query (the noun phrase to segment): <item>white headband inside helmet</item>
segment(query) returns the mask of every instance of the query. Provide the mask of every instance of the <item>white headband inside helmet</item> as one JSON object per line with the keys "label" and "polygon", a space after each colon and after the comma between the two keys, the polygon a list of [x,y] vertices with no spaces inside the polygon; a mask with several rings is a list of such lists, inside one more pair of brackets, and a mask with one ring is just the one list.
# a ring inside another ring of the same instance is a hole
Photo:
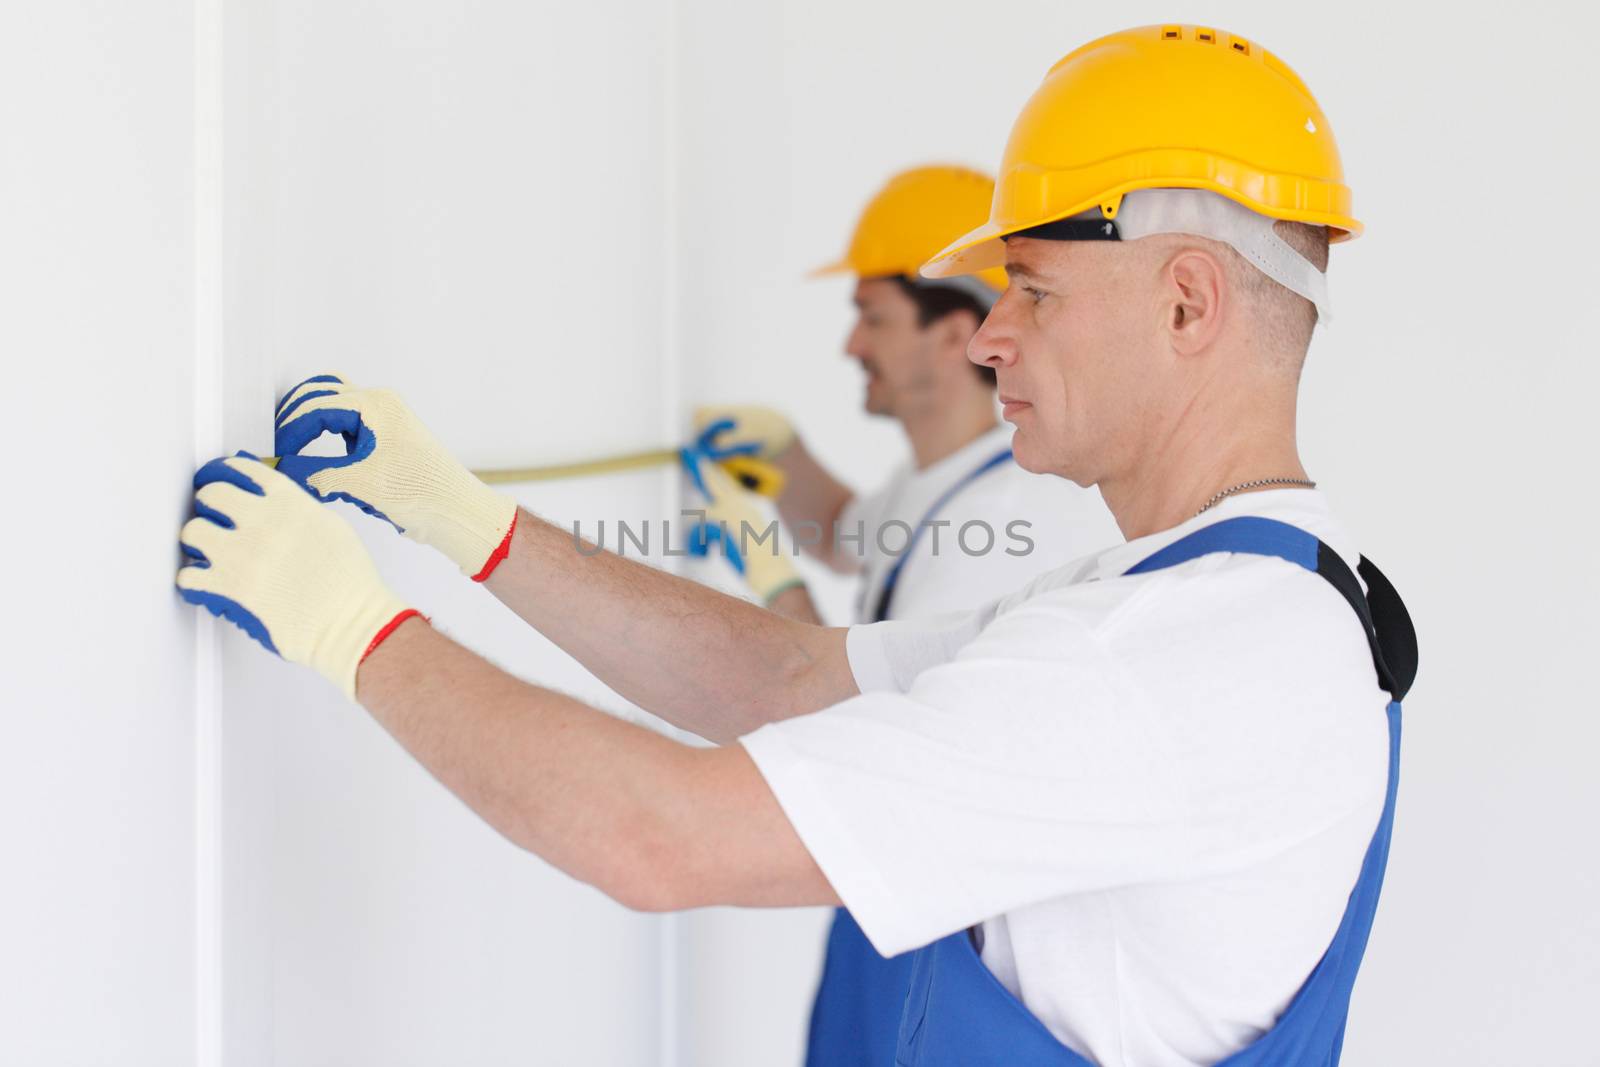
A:
{"label": "white headband inside helmet", "polygon": [[[1113,226],[1096,207],[1062,222],[1084,228],[1083,239],[1119,239],[1129,241],[1160,234],[1185,234],[1207,238],[1227,244],[1267,276],[1315,305],[1320,323],[1332,319],[1326,275],[1280,237],[1273,229],[1274,220],[1220,194],[1196,189],[1142,189],[1124,195]],[[1062,223],[1038,226],[1041,237]],[[1028,230],[1016,236],[1030,235]]]}

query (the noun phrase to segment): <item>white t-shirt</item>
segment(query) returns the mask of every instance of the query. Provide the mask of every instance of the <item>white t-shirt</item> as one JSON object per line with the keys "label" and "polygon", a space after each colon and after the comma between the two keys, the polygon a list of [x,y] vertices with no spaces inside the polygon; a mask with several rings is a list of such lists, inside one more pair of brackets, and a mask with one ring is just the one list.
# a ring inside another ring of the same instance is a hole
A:
{"label": "white t-shirt", "polygon": [[859,558],[852,541],[837,554],[840,564],[861,574],[856,607],[857,621],[870,623],[889,571],[919,522],[929,520],[906,555],[890,604],[890,619],[914,619],[978,608],[1022,587],[1026,582],[1075,558],[1124,540],[1098,493],[1057,477],[1029,473],[1008,459],[965,484],[929,519],[929,507],[991,457],[1010,448],[1013,428],[1001,425],[924,470],[903,464],[875,494],[853,499],[840,514],[839,528],[852,536],[861,529]]}
{"label": "white t-shirt", "polygon": [[1196,520],[1062,567],[987,610],[935,620],[852,627],[846,648],[861,695],[814,714],[767,725],[742,740],[810,852],[879,952],[895,955],[981,922],[984,964],[1066,1045],[1106,1067],[1210,1064],[1247,1045],[1272,1025],[1331,942],[1380,815],[1387,777],[1386,694],[1380,691],[1365,636],[1350,606],[1324,579],[1280,559],[1220,553],[1133,578],[1121,574],[1157,549],[1202,526],[1242,513],[1276,518],[1316,534],[1355,567],[1357,552],[1318,492],[1281,489],[1233,497]]}

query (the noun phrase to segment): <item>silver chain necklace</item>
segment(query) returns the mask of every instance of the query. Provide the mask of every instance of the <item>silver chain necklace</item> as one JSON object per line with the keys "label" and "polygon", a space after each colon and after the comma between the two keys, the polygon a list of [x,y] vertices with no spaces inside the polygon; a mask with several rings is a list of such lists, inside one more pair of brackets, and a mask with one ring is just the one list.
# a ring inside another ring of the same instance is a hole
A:
{"label": "silver chain necklace", "polygon": [[1314,489],[1317,483],[1308,479],[1285,478],[1268,478],[1241,483],[1225,489],[1215,494],[1196,512],[1197,516],[1207,511],[1227,497],[1243,491],[1275,485],[1293,486]]}

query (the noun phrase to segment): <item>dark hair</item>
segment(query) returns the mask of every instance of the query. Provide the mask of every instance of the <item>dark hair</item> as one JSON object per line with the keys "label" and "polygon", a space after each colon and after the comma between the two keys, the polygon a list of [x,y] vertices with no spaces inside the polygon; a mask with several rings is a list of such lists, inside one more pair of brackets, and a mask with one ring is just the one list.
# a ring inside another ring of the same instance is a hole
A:
{"label": "dark hair", "polygon": [[[919,284],[904,275],[894,275],[893,279],[916,306],[919,327],[925,328],[948,315],[963,311],[969,311],[980,326],[988,314],[988,308],[969,292],[945,286]],[[974,369],[990,388],[996,387],[996,375],[993,368],[974,363]]]}

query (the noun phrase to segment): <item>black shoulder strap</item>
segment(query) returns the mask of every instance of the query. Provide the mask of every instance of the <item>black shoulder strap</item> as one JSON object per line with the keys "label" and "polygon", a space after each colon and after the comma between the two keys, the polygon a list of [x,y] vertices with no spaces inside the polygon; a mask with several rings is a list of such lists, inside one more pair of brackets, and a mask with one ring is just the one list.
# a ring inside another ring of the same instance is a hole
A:
{"label": "black shoulder strap", "polygon": [[1317,572],[1345,597],[1362,622],[1382,686],[1397,702],[1403,700],[1415,678],[1418,662],[1418,648],[1416,634],[1408,612],[1394,587],[1380,571],[1363,556],[1359,563],[1360,576],[1367,583],[1367,594],[1363,596],[1360,582],[1337,552],[1319,540],[1317,556]]}
{"label": "black shoulder strap", "polygon": [[1367,596],[1382,654],[1397,684],[1396,700],[1402,699],[1414,682],[1418,667],[1418,640],[1409,613],[1394,586],[1370,560],[1362,557],[1359,563],[1360,574],[1367,584]]}
{"label": "black shoulder strap", "polygon": [[1417,638],[1409,614],[1391,583],[1364,556],[1358,564],[1369,589],[1364,596],[1360,582],[1337,552],[1311,534],[1288,523],[1259,516],[1247,515],[1224,519],[1194,531],[1145,558],[1124,573],[1131,576],[1174,566],[1213,552],[1245,553],[1277,557],[1318,574],[1345,598],[1363,626],[1380,683],[1397,703],[1410,690],[1418,666]]}

